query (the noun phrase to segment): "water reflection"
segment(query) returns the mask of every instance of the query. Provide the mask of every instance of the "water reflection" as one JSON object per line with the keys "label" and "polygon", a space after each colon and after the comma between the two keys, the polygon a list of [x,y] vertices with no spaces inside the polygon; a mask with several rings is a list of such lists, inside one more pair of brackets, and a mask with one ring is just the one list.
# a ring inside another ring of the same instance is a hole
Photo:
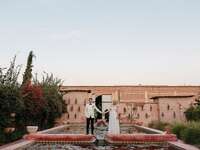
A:
{"label": "water reflection", "polygon": [[37,143],[32,146],[28,148],[24,149],[25,150],[165,150],[169,149],[165,146],[155,145],[134,145],[118,146],[97,146],[93,145],[87,146],[82,146],[66,144],[59,143],[55,144],[51,143],[52,144],[42,143]]}

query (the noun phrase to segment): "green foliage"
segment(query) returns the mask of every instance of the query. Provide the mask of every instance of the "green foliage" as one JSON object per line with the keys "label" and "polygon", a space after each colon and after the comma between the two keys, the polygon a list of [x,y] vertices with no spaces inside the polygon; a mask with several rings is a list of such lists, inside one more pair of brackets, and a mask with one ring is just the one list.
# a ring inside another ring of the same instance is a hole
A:
{"label": "green foliage", "polygon": [[187,143],[190,144],[199,145],[200,143],[200,122],[190,122],[187,124],[187,128],[185,128],[185,129],[181,131],[181,139]]}
{"label": "green foliage", "polygon": [[[55,119],[61,116],[64,111],[65,113],[65,105],[63,100],[62,95],[59,91],[59,86],[63,82],[59,79],[54,77],[53,74],[47,74],[43,77],[42,81],[37,80],[37,77],[32,84],[31,82],[32,74],[32,66],[33,52],[31,51],[28,57],[26,70],[23,76],[23,82],[21,86],[18,82],[18,77],[20,72],[21,66],[15,66],[16,55],[13,59],[10,64],[9,68],[0,68],[0,145],[4,143],[10,142],[20,138],[26,133],[26,125],[38,125],[40,129],[45,129],[54,126]],[[7,134],[4,129],[9,127],[15,127],[15,132]],[[13,112],[15,115],[15,117],[12,116]]]}
{"label": "green foliage", "polygon": [[43,122],[45,119],[47,114],[46,107],[47,107],[46,102],[43,96],[42,89],[40,86],[36,85],[26,84],[27,85],[23,86],[22,90],[24,105],[25,106],[24,113],[25,124],[28,125],[36,125],[40,127],[41,130],[43,123]]}
{"label": "green foliage", "polygon": [[[9,67],[7,68],[0,68],[0,143],[5,143],[15,139],[19,138],[18,134],[11,139],[4,131],[5,128],[15,126],[16,130],[17,129],[22,127],[23,118],[21,116],[20,118],[23,109],[24,107],[20,91],[20,88],[18,82],[18,77],[20,70],[21,67],[15,65],[16,55],[11,62]],[[16,120],[13,120],[12,116],[11,118],[11,113],[15,113],[16,115]]]}
{"label": "green foliage", "polygon": [[165,129],[165,127],[169,126],[169,124],[164,122],[158,121],[152,121],[151,124],[150,122],[148,126],[151,128],[152,128],[164,131]]}
{"label": "green foliage", "polygon": [[171,125],[172,129],[172,132],[177,135],[178,138],[189,144],[198,145],[200,145],[200,122],[193,121],[191,122],[179,123],[175,123]]}
{"label": "green foliage", "polygon": [[200,96],[198,96],[195,100],[196,103],[185,111],[185,115],[188,121],[200,121]]}
{"label": "green foliage", "polygon": [[195,106],[192,106],[185,111],[185,115],[188,121],[200,121],[200,105],[196,105],[198,106],[193,107]]}
{"label": "green foliage", "polygon": [[0,126],[5,127],[9,125],[11,123],[10,118],[11,118],[10,115],[11,113],[15,113],[19,116],[23,109],[23,104],[21,99],[20,90],[19,92],[19,87],[4,86],[0,85],[0,117]]}
{"label": "green foliage", "polygon": [[45,73],[45,75],[43,75],[42,82],[38,81],[37,76],[34,79],[34,84],[41,86],[43,93],[44,98],[47,104],[47,107],[46,107],[48,114],[47,112],[47,116],[45,124],[47,127],[51,127],[54,125],[55,119],[61,116],[63,112],[65,112],[66,111],[64,102],[62,98],[63,96],[59,91],[59,87],[62,83],[62,80],[59,79],[54,77],[53,74],[48,75],[50,74]]}
{"label": "green foliage", "polygon": [[0,145],[4,145],[2,144],[6,143],[6,136],[4,132],[2,127],[0,125]]}
{"label": "green foliage", "polygon": [[34,51],[30,51],[27,61],[27,63],[25,71],[23,77],[22,86],[29,83],[31,81],[32,77],[32,73],[33,63],[32,65],[34,55],[33,52]]}
{"label": "green foliage", "polygon": [[174,123],[172,126],[172,133],[176,134],[179,139],[181,138],[181,133],[185,128],[186,130],[186,125],[182,123]]}
{"label": "green foliage", "polygon": [[170,125],[171,124],[155,121],[154,121],[149,124],[149,127],[160,130],[164,130],[166,128],[164,127],[170,126],[172,133],[176,134],[178,138],[189,144],[198,145],[200,145],[200,122],[192,121],[190,122],[180,123],[181,122],[177,123],[177,122]]}
{"label": "green foliage", "polygon": [[16,60],[16,56],[14,56],[12,61],[10,62],[10,66],[8,68],[4,68],[0,67],[0,85],[3,86],[1,85],[10,86],[19,86],[18,82],[18,78],[21,68],[21,66],[20,65],[16,66],[15,64]]}

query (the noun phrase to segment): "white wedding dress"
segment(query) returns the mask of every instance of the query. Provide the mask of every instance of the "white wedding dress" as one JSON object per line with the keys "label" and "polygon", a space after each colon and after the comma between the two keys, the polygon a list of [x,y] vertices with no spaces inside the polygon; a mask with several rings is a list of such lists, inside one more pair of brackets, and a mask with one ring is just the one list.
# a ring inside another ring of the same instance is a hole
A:
{"label": "white wedding dress", "polygon": [[116,106],[112,106],[110,111],[109,114],[109,122],[108,129],[108,133],[115,134],[120,134],[119,119],[118,121],[117,107]]}

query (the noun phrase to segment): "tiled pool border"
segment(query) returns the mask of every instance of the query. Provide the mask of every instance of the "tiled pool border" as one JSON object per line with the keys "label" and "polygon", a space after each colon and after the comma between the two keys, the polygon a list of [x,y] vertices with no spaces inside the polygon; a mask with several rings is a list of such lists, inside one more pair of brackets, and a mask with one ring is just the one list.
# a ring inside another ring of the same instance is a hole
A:
{"label": "tiled pool border", "polygon": [[[16,141],[13,143],[9,143],[11,144],[4,145],[0,147],[0,150],[19,150],[30,146],[34,144],[35,142],[36,141],[19,140],[20,141]],[[186,144],[179,140],[176,142],[168,142],[170,146],[171,147],[176,149],[185,150],[199,150],[198,148],[191,145]],[[145,127],[143,126],[133,125],[134,127],[140,131],[147,132],[145,133],[163,134],[163,132],[159,130],[152,129],[152,128]],[[68,127],[70,127],[69,123],[68,125],[64,125],[60,126],[45,130],[37,132],[40,133],[51,133],[65,129]]]}

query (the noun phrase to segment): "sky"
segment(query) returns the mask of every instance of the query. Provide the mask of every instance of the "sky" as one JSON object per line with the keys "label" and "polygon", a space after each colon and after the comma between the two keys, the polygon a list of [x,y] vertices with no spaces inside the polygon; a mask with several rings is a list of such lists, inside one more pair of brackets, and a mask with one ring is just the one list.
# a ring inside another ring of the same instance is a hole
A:
{"label": "sky", "polygon": [[136,85],[140,84],[145,85],[200,85],[200,0],[27,0],[0,0],[0,67],[8,66],[10,61],[15,54],[17,55],[17,64],[22,64],[24,70],[29,51],[33,50],[35,55],[33,73],[43,74],[43,71],[51,73],[64,80],[64,85]]}

